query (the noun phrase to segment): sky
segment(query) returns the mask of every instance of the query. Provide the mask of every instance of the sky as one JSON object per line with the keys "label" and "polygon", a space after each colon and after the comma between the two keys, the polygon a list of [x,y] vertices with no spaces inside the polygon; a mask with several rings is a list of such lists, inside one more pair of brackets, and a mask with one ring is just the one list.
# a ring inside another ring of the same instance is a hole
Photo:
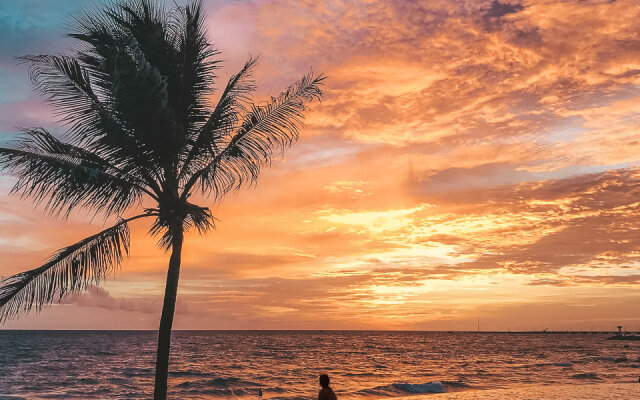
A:
{"label": "sky", "polygon": [[[470,330],[485,330],[579,329],[640,329],[640,5],[636,0],[428,0],[322,0],[205,1],[210,38],[224,59],[219,85],[240,68],[249,55],[262,56],[255,74],[259,86],[256,102],[278,93],[311,69],[327,74],[324,102],[312,106],[299,142],[262,174],[257,187],[230,195],[220,204],[207,201],[217,219],[217,229],[204,238],[193,232],[186,237],[174,329],[347,329]],[[159,321],[168,257],[148,234],[147,221],[132,222],[132,253],[112,279],[40,312],[3,324],[5,329],[156,329]],[[0,142],[8,143],[20,127],[44,126],[62,134],[50,109],[31,88],[25,65],[15,63],[16,55],[66,52],[74,44],[64,36],[69,15],[87,9],[92,3],[78,0],[18,0],[0,3]],[[105,222],[77,211],[64,221],[9,193],[14,178],[4,174],[0,178],[0,275],[5,277],[41,265],[52,252],[100,230]]]}

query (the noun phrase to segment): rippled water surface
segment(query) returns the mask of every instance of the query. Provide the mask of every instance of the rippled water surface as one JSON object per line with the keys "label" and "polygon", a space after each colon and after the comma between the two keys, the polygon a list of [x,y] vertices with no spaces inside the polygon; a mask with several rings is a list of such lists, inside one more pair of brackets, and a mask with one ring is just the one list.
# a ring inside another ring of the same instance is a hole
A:
{"label": "rippled water surface", "polygon": [[[640,342],[607,341],[605,334],[544,334],[397,332],[268,332],[176,331],[173,336],[169,386],[172,399],[257,398],[258,389],[262,389],[264,399],[311,399],[317,392],[317,375],[329,372],[334,387],[340,398],[365,399],[398,397],[446,392],[457,393],[466,398],[475,391],[508,390],[529,385],[563,386],[596,383],[624,390],[640,376]],[[128,399],[149,398],[153,384],[156,333],[146,331],[71,332],[57,331],[0,331],[0,399],[42,399],[46,398],[77,399]]]}

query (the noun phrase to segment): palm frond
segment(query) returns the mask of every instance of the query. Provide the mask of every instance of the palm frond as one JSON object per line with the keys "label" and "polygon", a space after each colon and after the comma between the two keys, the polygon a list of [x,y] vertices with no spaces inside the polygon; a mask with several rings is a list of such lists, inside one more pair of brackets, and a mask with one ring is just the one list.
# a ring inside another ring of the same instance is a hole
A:
{"label": "palm frond", "polygon": [[[165,10],[155,1],[118,1],[105,9],[76,16],[71,36],[84,43],[77,55],[78,60],[89,72],[94,84],[109,101],[110,107],[120,120],[126,122],[127,131],[138,144],[138,149],[131,148],[132,152],[140,151],[153,162],[146,165],[147,169],[153,169],[157,179],[161,179],[167,160],[172,158],[171,149],[181,146],[183,126],[177,118],[173,108],[172,89],[175,84],[175,66],[176,52],[167,38],[167,19]],[[111,145],[120,145],[117,141]]]}
{"label": "palm frond", "polygon": [[110,129],[119,122],[113,120],[114,115],[98,97],[93,89],[88,71],[79,64],[77,60],[67,55],[28,55],[17,58],[22,62],[29,63],[29,75],[35,89],[45,96],[45,100],[49,102],[53,107],[63,124],[69,125],[69,133],[80,142],[90,141],[104,133],[103,129],[108,125]]}
{"label": "palm frond", "polygon": [[94,285],[100,282],[120,265],[124,254],[128,255],[130,236],[127,222],[140,216],[126,220],[122,220],[115,225],[96,234],[58,251],[41,267],[12,276],[0,282],[0,324],[8,319],[27,313],[34,307],[38,312],[46,305],[59,301],[66,295],[84,290],[89,285]]}
{"label": "palm frond", "polygon": [[73,209],[79,206],[101,212],[107,215],[120,213],[141,200],[143,192],[154,195],[132,178],[110,167],[101,158],[82,149],[60,141],[44,130],[40,129],[25,130],[23,138],[17,141],[15,148],[0,148],[0,169],[5,169],[17,176],[18,179],[11,193],[18,193],[24,198],[32,198],[38,205],[46,201],[45,209],[56,215],[63,212],[67,214]]}
{"label": "palm frond", "polygon": [[206,103],[206,96],[211,93],[213,83],[216,77],[215,70],[219,68],[220,60],[213,58],[220,54],[208,41],[205,28],[205,15],[202,9],[202,1],[198,0],[182,7],[178,6],[173,13],[167,28],[176,52],[176,63],[174,72],[176,83],[170,87],[175,91],[172,95],[173,105],[183,124],[187,127],[186,132],[190,133],[190,131],[199,127],[205,122],[210,111]]}
{"label": "palm frond", "polygon": [[210,91],[219,61],[212,58],[219,53],[210,44],[207,39],[201,1],[196,1],[184,7],[176,5],[171,12],[167,12],[159,2],[146,0],[118,1],[106,9],[76,17],[73,37],[85,43],[77,58],[91,71],[96,85],[111,96],[113,108],[128,124],[132,131],[154,154],[166,174],[177,166],[178,158],[175,149],[182,150],[186,143],[186,137],[204,123],[210,112],[206,104],[206,96]]}
{"label": "palm frond", "polygon": [[68,126],[68,132],[72,141],[79,145],[86,145],[94,153],[113,160],[112,164],[132,175],[136,175],[148,185],[157,191],[157,183],[147,171],[153,171],[157,163],[151,158],[149,148],[131,133],[131,130],[113,108],[106,92],[102,91],[100,95],[94,91],[89,71],[74,58],[64,55],[60,56],[44,55],[27,55],[18,59],[29,64],[29,74],[36,90],[43,94],[59,116],[62,123]]}
{"label": "palm frond", "polygon": [[158,194],[150,192],[147,188],[147,182],[143,179],[126,172],[118,166],[94,152],[73,144],[64,142],[54,136],[49,132],[42,128],[31,128],[29,129],[22,129],[23,137],[18,143],[16,147],[20,149],[34,153],[55,155],[69,160],[73,160],[83,165],[97,169],[109,175],[114,179],[118,179],[128,184],[134,184],[139,191],[143,191],[156,200]]}
{"label": "palm frond", "polygon": [[183,163],[180,173],[180,179],[182,179],[196,168],[199,163],[207,162],[218,153],[218,146],[224,144],[220,141],[237,127],[238,115],[247,111],[246,107],[251,101],[251,94],[256,88],[252,75],[252,71],[260,59],[251,57],[239,72],[230,78],[214,110],[197,134],[191,145],[187,156]]}
{"label": "palm frond", "polygon": [[322,97],[321,85],[325,77],[321,75],[315,76],[310,72],[298,82],[264,105],[252,106],[250,112],[245,116],[239,129],[230,139],[222,151],[217,155],[203,168],[194,173],[185,185],[183,196],[188,196],[194,184],[199,183],[205,194],[213,193],[218,198],[231,190],[240,188],[244,182],[255,183],[262,166],[269,166],[273,155],[282,152],[298,139],[300,129],[303,124],[305,104],[314,100],[320,101]]}

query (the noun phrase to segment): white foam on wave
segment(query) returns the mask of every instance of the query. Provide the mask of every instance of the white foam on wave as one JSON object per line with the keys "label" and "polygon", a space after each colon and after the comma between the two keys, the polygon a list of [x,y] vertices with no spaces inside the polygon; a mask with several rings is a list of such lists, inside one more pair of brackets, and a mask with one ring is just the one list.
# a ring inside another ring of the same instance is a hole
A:
{"label": "white foam on wave", "polygon": [[419,384],[397,383],[393,385],[398,389],[408,392],[413,393],[446,393],[447,389],[443,383],[439,381],[434,382]]}
{"label": "white foam on wave", "polygon": [[556,366],[565,367],[572,367],[573,365],[573,363],[571,362],[558,362],[553,364]]}

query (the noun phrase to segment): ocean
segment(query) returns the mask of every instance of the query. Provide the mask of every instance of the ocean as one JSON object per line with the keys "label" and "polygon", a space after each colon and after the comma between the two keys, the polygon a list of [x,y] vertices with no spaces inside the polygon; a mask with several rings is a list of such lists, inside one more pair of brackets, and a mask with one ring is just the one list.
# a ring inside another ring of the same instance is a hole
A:
{"label": "ocean", "polygon": [[[315,399],[318,391],[317,376],[328,372],[339,399],[490,399],[591,398],[640,399],[640,341],[606,341],[607,334],[556,334],[325,331],[175,331],[173,335],[168,396],[173,399],[258,399],[258,390],[262,388],[263,399]],[[153,388],[156,335],[153,331],[0,331],[0,400],[22,399],[150,399]]]}

